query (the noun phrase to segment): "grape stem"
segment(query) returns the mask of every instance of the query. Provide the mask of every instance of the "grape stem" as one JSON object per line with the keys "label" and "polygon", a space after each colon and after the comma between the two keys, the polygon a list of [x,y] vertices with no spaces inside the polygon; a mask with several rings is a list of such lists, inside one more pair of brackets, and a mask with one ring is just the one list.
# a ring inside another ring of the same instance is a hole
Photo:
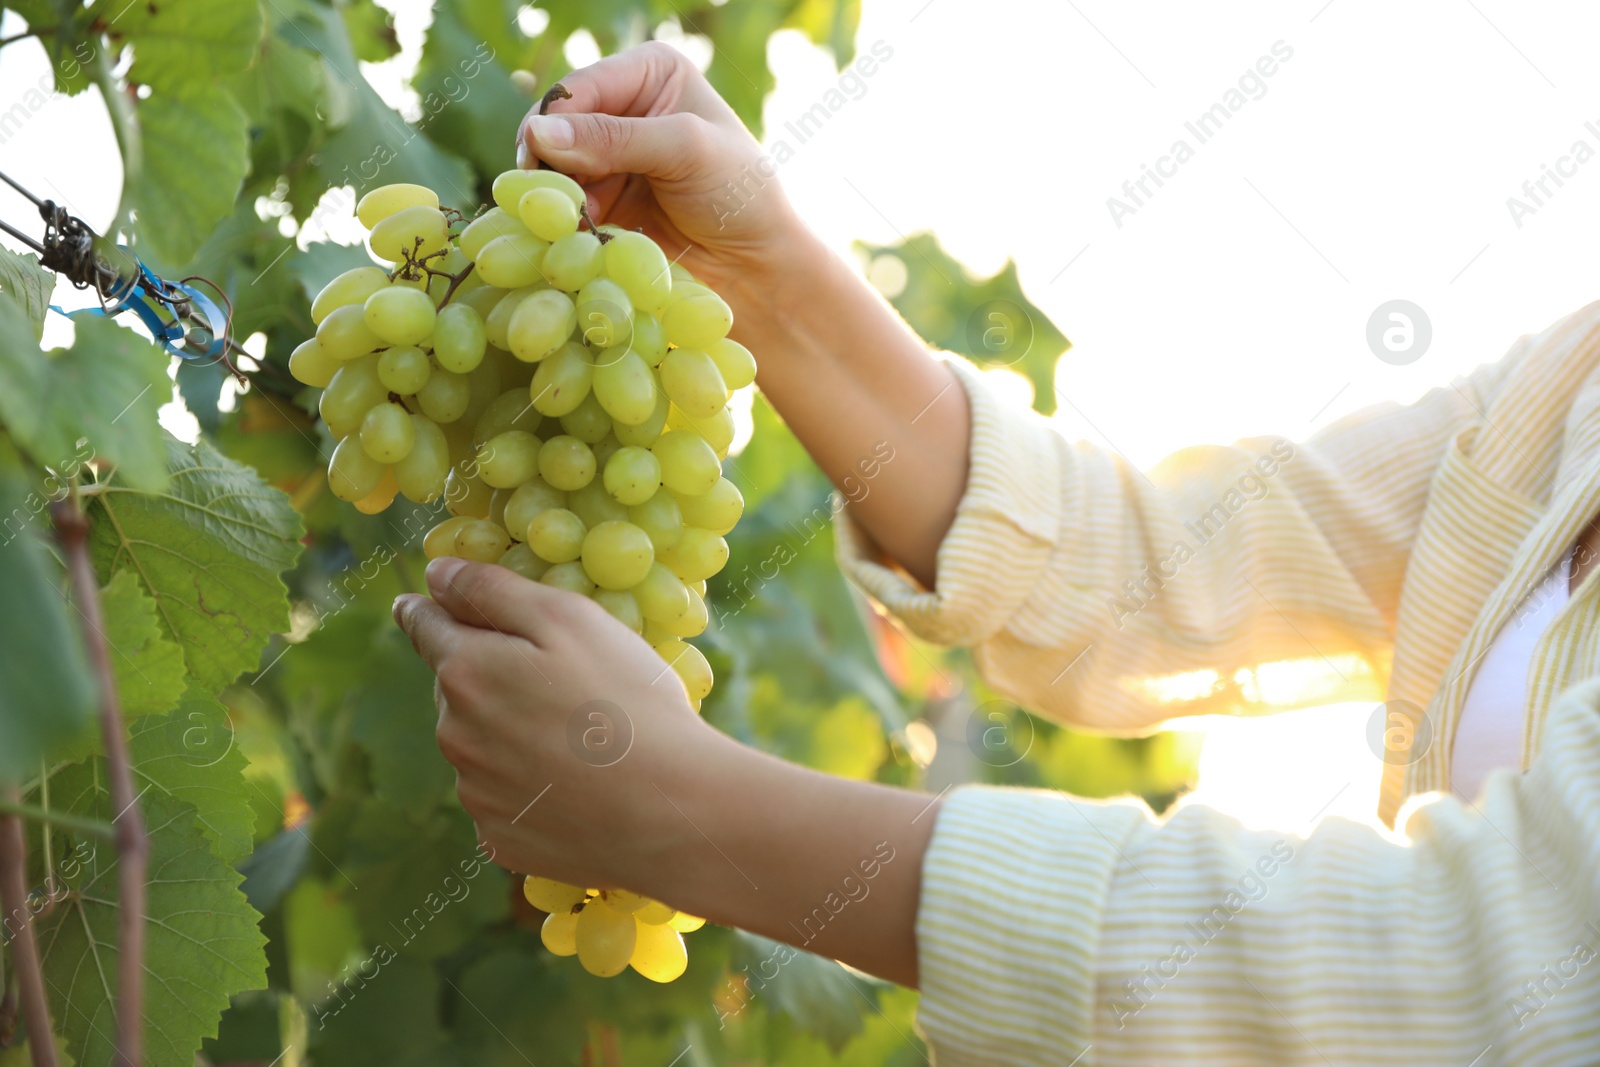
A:
{"label": "grape stem", "polygon": [[[142,1021],[146,884],[149,844],[137,801],[123,718],[106,639],[97,582],[87,548],[89,525],[74,480],[67,498],[51,504],[51,518],[65,557],[77,607],[83,619],[85,641],[100,688],[99,720],[105,752],[119,869],[119,922],[115,1011],[116,1043],[112,1067],[138,1067],[142,1060]],[[35,1065],[41,1062],[35,1049]]]}
{"label": "grape stem", "polygon": [[[563,99],[570,99],[572,95],[568,89],[558,81],[542,96],[538,108],[538,114],[542,116],[547,114],[549,105],[556,100]],[[535,169],[553,169],[544,161],[535,156]]]}
{"label": "grape stem", "polygon": [[[17,814],[0,815],[0,902],[9,921],[14,915],[16,928],[9,946],[18,981],[23,1011],[27,1023],[30,1053],[34,1067],[57,1067],[54,1032],[44,991],[44,983],[27,896],[25,880],[26,848],[22,817]],[[20,804],[20,797],[14,784],[0,788],[0,799],[11,804]]]}
{"label": "grape stem", "polygon": [[475,268],[475,263],[470,263],[456,274],[435,270],[431,268],[424,268],[432,275],[450,278],[451,282],[437,307],[442,308],[447,305],[458,289]]}
{"label": "grape stem", "polygon": [[595,234],[599,243],[603,245],[613,239],[613,234],[599,230],[589,214],[586,204],[579,208],[581,222],[587,225],[590,231]]}

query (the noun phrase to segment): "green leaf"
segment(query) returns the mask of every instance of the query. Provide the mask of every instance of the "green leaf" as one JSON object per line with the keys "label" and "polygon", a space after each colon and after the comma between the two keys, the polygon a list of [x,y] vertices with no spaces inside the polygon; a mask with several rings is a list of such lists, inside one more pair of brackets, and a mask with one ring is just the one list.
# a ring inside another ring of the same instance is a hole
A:
{"label": "green leaf", "polygon": [[0,348],[0,416],[15,439],[37,462],[60,468],[81,455],[79,441],[86,437],[94,455],[117,465],[120,479],[133,486],[156,491],[165,485],[161,430],[157,422],[157,409],[171,396],[166,371],[168,357],[151,342],[105,318],[86,314],[76,317],[76,338],[71,349],[56,349],[46,355],[25,338],[29,329],[21,310],[11,300],[0,300],[0,334],[13,340]]}
{"label": "green leaf", "polygon": [[863,997],[869,997],[874,987],[852,988],[852,979],[837,962],[741,930],[737,933],[731,968],[743,971],[762,983],[756,995],[773,1003],[802,1030],[822,1038],[836,1054],[862,1028]]}
{"label": "green leaf", "polygon": [[143,166],[125,190],[124,198],[136,211],[141,253],[147,248],[154,256],[168,262],[183,263],[195,254],[217,223],[229,215],[250,164],[247,115],[226,92],[213,90],[184,94],[155,92],[137,108],[143,154]]}
{"label": "green leaf", "polygon": [[100,593],[105,639],[109,649],[123,714],[126,719],[167,712],[175,706],[186,685],[182,650],[162,633],[154,600],[145,592],[133,571],[119,571]]}
{"label": "green leaf", "polygon": [[125,0],[97,0],[89,11],[113,40],[124,41],[133,46],[134,60],[128,79],[161,90],[213,92],[215,81],[250,65],[263,31],[259,4],[252,0],[154,0],[148,3]]}
{"label": "green leaf", "polygon": [[144,719],[132,726],[130,748],[137,788],[166,794],[195,807],[201,831],[212,844],[215,855],[233,865],[252,850],[255,817],[243,772],[248,762],[238,746],[227,712],[213,697],[190,693],[170,714]]}
{"label": "green leaf", "polygon": [[364,62],[381,62],[398,54],[400,48],[391,14],[372,0],[351,0],[340,7],[356,58]]}
{"label": "green leaf", "polygon": [[31,491],[19,459],[7,441],[0,436],[0,590],[0,706],[0,781],[19,781],[38,772],[40,760],[85,737],[96,708],[96,694],[79,636],[78,615],[70,610],[51,578],[60,573],[37,539],[50,528],[44,501]]}
{"label": "green leaf", "polygon": [[172,487],[164,493],[141,493],[110,485],[93,499],[91,545],[97,569],[105,579],[124,569],[133,571],[155,601],[163,635],[180,644],[195,689],[217,693],[245,671],[254,669],[270,636],[288,628],[287,590],[278,575],[293,564],[299,553],[300,521],[284,494],[266,485],[252,470],[230,460],[204,441],[191,447],[169,438],[166,445]]}
{"label": "green leaf", "polygon": [[[259,917],[239,892],[240,875],[215,853],[189,805],[158,789],[149,789],[139,801],[150,838],[149,879],[146,889],[144,1024],[147,1067],[191,1067],[202,1038],[216,1034],[217,1023],[232,994],[266,985],[265,940],[257,926]],[[56,1021],[78,1063],[101,1064],[111,1061],[120,897],[117,856],[110,847],[99,841],[72,882],[75,890],[39,928],[41,954]],[[72,814],[109,820],[116,814],[105,789],[106,771],[102,760],[68,767],[52,780],[52,803]]]}
{"label": "green leaf", "polygon": [[7,249],[0,249],[0,292],[10,296],[33,324],[36,341],[42,333],[43,323],[48,310],[56,276],[41,266],[34,254],[19,254]]}
{"label": "green leaf", "polygon": [[349,694],[352,707],[351,737],[368,751],[371,761],[371,778],[375,795],[402,809],[422,813],[433,807],[454,788],[455,772],[440,754],[434,740],[439,715],[433,699],[432,673],[415,653],[408,639],[395,628],[383,627],[362,659],[366,669],[360,684]]}
{"label": "green leaf", "polygon": [[519,50],[513,18],[503,0],[470,0],[464,3],[438,6],[427,36],[414,84],[423,110],[418,124],[431,140],[470,160],[480,173],[492,176],[513,166],[515,155],[512,136],[533,102],[510,81],[508,65],[515,65]]}
{"label": "green leaf", "polygon": [[452,1067],[456,1062],[449,1033],[443,1028],[439,1007],[444,986],[438,973],[432,966],[387,955],[375,955],[361,968],[353,968],[328,999],[310,1009],[315,1061],[330,1064],[383,1064],[387,1067]]}

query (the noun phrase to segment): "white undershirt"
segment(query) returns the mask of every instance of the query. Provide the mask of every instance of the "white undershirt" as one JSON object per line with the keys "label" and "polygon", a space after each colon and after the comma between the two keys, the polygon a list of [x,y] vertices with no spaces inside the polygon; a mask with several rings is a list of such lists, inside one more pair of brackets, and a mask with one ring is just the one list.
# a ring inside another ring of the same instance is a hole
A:
{"label": "white undershirt", "polygon": [[1527,682],[1536,644],[1569,598],[1568,589],[1573,553],[1570,549],[1527,597],[1499,631],[1472,679],[1455,733],[1452,763],[1452,789],[1457,797],[1475,802],[1491,771],[1519,767],[1525,723]]}

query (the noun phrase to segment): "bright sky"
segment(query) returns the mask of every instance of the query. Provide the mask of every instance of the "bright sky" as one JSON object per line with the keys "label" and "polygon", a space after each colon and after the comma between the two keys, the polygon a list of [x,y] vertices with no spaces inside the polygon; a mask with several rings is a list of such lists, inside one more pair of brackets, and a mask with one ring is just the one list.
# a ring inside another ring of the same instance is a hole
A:
{"label": "bright sky", "polygon": [[[779,85],[767,103],[767,135],[796,149],[780,176],[807,219],[837,247],[932,229],[952,253],[982,274],[1014,257],[1029,295],[1076,343],[1059,370],[1063,432],[1114,447],[1142,466],[1185,444],[1270,432],[1301,438],[1354,408],[1383,399],[1407,400],[1501,354],[1513,340],[1592,300],[1600,265],[1576,236],[1600,223],[1600,77],[1589,46],[1600,34],[1600,8],[1568,1],[1432,0],[1402,6],[1365,0],[1213,4],[1014,0],[865,0],[858,46],[890,54],[805,144],[784,128],[839,83],[828,57],[793,32],[774,38],[768,54]],[[1355,780],[1331,810],[1361,815],[1370,808],[1377,763],[1357,744],[1345,764],[1329,755],[1366,720],[1367,707],[1301,713],[1279,725],[1233,724],[1208,744],[1205,789],[1232,810],[1294,827],[1333,792],[1314,774],[1264,779],[1262,766],[1331,768],[1328,781]],[[4,169],[99,225],[110,218],[120,181],[112,137],[97,98],[51,99],[3,147]],[[1367,320],[1379,305],[1400,298],[1418,304],[1432,323],[1432,347],[1408,366],[1382,362],[1366,345]],[[46,68],[38,46],[24,42],[0,54],[0,109],[23,98]],[[394,0],[408,54],[369,73],[390,98],[413,57],[429,4]],[[1243,103],[1205,143],[1185,126],[1240,87]],[[1168,172],[1137,204],[1122,190],[1149,166]],[[34,219],[15,199],[0,194],[4,218],[34,230]],[[1522,189],[1549,168],[1563,173],[1533,201]],[[1277,54],[1269,78],[1246,78],[1261,58]],[[1163,160],[1182,138],[1193,151],[1181,164]],[[1515,195],[1533,209],[1514,219],[1506,201]],[[1137,208],[1115,221],[1108,197]],[[581,60],[592,44],[574,41],[568,56]],[[706,55],[691,33],[684,49]]]}

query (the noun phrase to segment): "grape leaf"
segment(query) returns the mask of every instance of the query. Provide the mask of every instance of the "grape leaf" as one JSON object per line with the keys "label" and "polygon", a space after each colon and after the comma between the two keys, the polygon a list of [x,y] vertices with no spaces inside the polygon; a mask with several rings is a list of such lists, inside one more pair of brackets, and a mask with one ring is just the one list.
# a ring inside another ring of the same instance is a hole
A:
{"label": "grape leaf", "polygon": [[216,223],[228,216],[250,164],[247,116],[226,91],[212,90],[181,95],[170,92],[153,94],[137,107],[144,164],[124,189],[124,198],[136,211],[140,248],[169,263],[186,261],[197,252]]}
{"label": "grape leaf", "polygon": [[[265,940],[257,926],[259,917],[237,889],[242,877],[214,853],[190,806],[158,788],[146,790],[138,801],[150,836],[149,877],[146,889],[144,1024],[147,1067],[191,1067],[201,1039],[216,1033],[218,1019],[233,993],[263,987],[266,981]],[[103,1064],[111,1061],[120,892],[116,852],[101,842],[85,860],[74,891],[38,929],[43,967],[58,1024],[77,1062]],[[105,790],[106,771],[101,759],[68,767],[51,781],[54,805],[75,815],[110,820],[115,813]]]}
{"label": "grape leaf", "polygon": [[248,762],[238,746],[227,711],[214,698],[190,692],[177,708],[164,716],[144,718],[131,728],[130,749],[137,789],[163,793],[194,806],[201,831],[212,844],[212,851],[225,862],[234,864],[252,851],[255,817],[243,772]]}
{"label": "grape leaf", "polygon": [[443,986],[438,972],[432,966],[389,955],[370,956],[361,968],[352,968],[333,996],[310,1009],[314,1056],[317,1063],[340,1064],[383,1064],[387,1067],[450,1067],[458,1062],[449,1035],[441,1025],[439,1006]]}
{"label": "grape leaf", "polygon": [[399,53],[400,48],[391,14],[372,0],[350,0],[340,7],[356,58],[361,61],[374,63],[384,61]]}
{"label": "grape leaf", "polygon": [[96,0],[89,12],[114,41],[125,41],[133,46],[134,60],[128,79],[161,90],[214,92],[213,82],[250,65],[262,34],[260,7],[254,0],[159,0],[143,3],[126,0]]}
{"label": "grape leaf", "polygon": [[182,650],[161,632],[154,600],[144,591],[133,571],[118,571],[100,593],[104,624],[103,635],[109,649],[124,718],[130,719],[167,712],[175,706],[185,687],[185,671]]}
{"label": "grape leaf", "polygon": [[736,934],[731,963],[733,971],[743,970],[762,983],[758,993],[791,1018],[798,1027],[823,1039],[836,1054],[862,1027],[862,1000],[875,994],[874,986],[852,988],[852,979],[837,962],[740,930]]}
{"label": "grape leaf", "polygon": [[366,672],[360,684],[349,694],[352,708],[351,737],[366,749],[371,760],[371,777],[375,795],[403,809],[421,814],[434,806],[454,788],[455,774],[433,743],[439,716],[432,696],[432,672],[414,652],[408,639],[395,628],[383,627],[361,657]]}
{"label": "grape leaf", "polygon": [[515,158],[513,135],[533,102],[511,82],[506,64],[514,64],[521,47],[501,0],[474,0],[468,3],[439,7],[430,26],[414,83],[423,109],[418,124],[431,140],[470,160],[481,173],[493,175],[511,167]]}
{"label": "grape leaf", "polygon": [[36,341],[42,333],[43,323],[48,310],[56,276],[41,266],[34,254],[19,254],[7,249],[0,249],[0,292],[10,296],[24,312],[33,324]]}
{"label": "grape leaf", "polygon": [[266,485],[253,471],[225,457],[204,440],[191,448],[169,437],[166,444],[172,486],[164,493],[138,493],[112,484],[93,499],[90,549],[103,580],[123,569],[132,570],[155,601],[162,633],[180,644],[195,689],[218,692],[241,673],[255,668],[270,635],[288,628],[287,590],[279,575],[297,559],[302,525],[283,493]]}

